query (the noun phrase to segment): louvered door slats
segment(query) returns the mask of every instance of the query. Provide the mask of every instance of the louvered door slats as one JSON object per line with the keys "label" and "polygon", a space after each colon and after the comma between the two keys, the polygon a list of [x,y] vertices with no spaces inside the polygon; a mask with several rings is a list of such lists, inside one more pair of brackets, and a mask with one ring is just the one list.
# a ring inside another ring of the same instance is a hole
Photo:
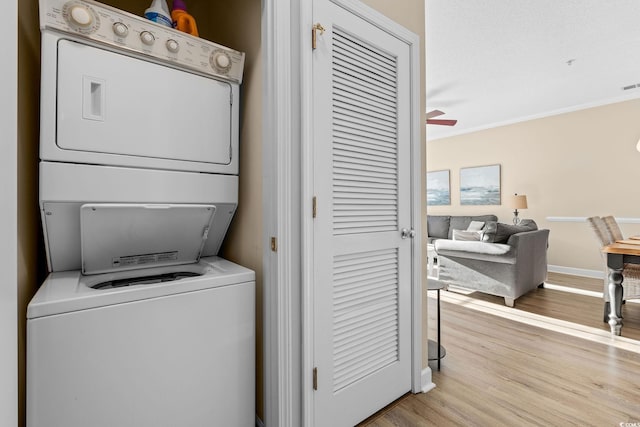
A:
{"label": "louvered door slats", "polygon": [[334,32],[334,39],[333,37],[334,46],[338,46],[341,51],[350,53],[352,58],[358,58],[363,62],[375,63],[379,69],[386,69],[387,71],[395,74],[396,70],[396,61],[395,57],[388,55],[376,48],[370,48],[367,44],[363,43],[358,39],[343,31]]}
{"label": "louvered door slats", "polygon": [[[398,91],[396,58],[359,40],[346,32],[334,27],[333,34],[331,113],[332,217],[333,234],[337,237],[371,233],[398,232]],[[395,247],[371,251],[334,255],[332,287],[333,349],[333,388],[335,392],[398,360],[399,348],[399,310],[398,249]]]}
{"label": "louvered door slats", "polygon": [[398,359],[398,256],[396,248],[381,250],[346,254],[334,257],[333,280],[333,328],[334,392]]}
{"label": "louvered door slats", "polygon": [[391,121],[386,118],[381,119],[378,115],[372,112],[368,113],[361,111],[359,112],[354,109],[343,108],[344,106],[336,104],[334,110],[336,116],[340,116],[345,123],[350,123],[361,126],[369,127],[372,131],[375,129],[383,134],[389,134],[392,136],[396,135],[395,122]]}
{"label": "louvered door slats", "polygon": [[[396,58],[360,41],[346,32],[334,28],[333,36],[332,77],[333,83],[332,100],[333,176],[333,219],[334,235],[358,234],[398,229],[397,218],[398,169],[397,158],[397,81]],[[384,215],[379,210],[369,211],[370,206],[387,205]]]}
{"label": "louvered door slats", "polygon": [[380,109],[376,104],[372,105],[367,104],[367,108],[363,108],[361,105],[362,103],[349,98],[349,97],[342,95],[336,95],[333,100],[335,108],[355,114],[367,115],[367,116],[378,119],[391,126],[395,126],[395,116],[390,108],[389,110]]}
{"label": "louvered door slats", "polygon": [[333,101],[348,102],[357,102],[357,105],[361,106],[365,106],[373,112],[385,115],[389,115],[393,116],[395,112],[395,103],[392,101],[386,101],[378,99],[376,96],[363,93],[355,90],[352,86],[338,82],[334,82],[336,86],[337,91],[332,94]]}
{"label": "louvered door slats", "polygon": [[350,74],[344,69],[338,69],[333,75],[334,82],[338,85],[340,84],[348,86],[356,93],[363,93],[381,101],[386,101],[386,105],[392,105],[395,101],[392,91],[388,88],[379,86],[378,82],[358,79],[358,77]]}

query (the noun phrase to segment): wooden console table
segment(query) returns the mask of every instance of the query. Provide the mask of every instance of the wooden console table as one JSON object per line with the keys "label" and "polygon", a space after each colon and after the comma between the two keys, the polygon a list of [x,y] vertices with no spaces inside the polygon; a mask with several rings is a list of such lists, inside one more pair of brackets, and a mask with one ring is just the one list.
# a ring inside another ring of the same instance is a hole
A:
{"label": "wooden console table", "polygon": [[609,324],[611,328],[611,333],[615,335],[621,335],[622,321],[621,311],[623,290],[623,267],[625,263],[629,263],[640,264],[640,240],[633,236],[634,238],[619,241],[603,247],[602,250],[607,256],[607,266],[609,270],[608,281],[608,288],[610,304]]}

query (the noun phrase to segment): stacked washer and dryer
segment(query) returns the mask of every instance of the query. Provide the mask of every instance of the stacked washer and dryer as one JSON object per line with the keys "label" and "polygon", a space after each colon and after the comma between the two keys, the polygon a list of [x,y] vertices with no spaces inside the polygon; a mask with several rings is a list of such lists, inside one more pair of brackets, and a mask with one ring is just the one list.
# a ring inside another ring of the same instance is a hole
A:
{"label": "stacked washer and dryer", "polygon": [[50,274],[27,307],[27,425],[31,427],[121,426],[250,426],[255,422],[255,272],[216,256],[238,204],[239,93],[245,54],[180,32],[91,0],[40,0],[40,24],[42,32],[40,207]]}

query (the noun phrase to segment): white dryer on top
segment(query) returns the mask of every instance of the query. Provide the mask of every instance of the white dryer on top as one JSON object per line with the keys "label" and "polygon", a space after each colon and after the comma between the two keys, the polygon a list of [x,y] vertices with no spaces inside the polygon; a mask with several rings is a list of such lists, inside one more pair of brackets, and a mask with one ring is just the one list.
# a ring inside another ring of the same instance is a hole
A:
{"label": "white dryer on top", "polygon": [[[166,28],[102,4],[84,0],[47,0],[45,7],[40,8],[41,26],[43,30],[42,47],[41,139],[40,160],[49,161],[228,174],[238,175],[239,84],[242,79],[244,54],[217,44]],[[222,69],[217,64],[222,62],[228,66]]]}

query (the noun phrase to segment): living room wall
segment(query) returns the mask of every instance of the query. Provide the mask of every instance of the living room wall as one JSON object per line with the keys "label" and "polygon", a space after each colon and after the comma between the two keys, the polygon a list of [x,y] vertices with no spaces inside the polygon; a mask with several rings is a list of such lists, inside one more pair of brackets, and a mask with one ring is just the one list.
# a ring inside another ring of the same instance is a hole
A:
{"label": "living room wall", "polygon": [[[640,222],[640,202],[637,198],[640,179],[640,154],[635,147],[640,137],[640,99],[626,101],[542,118],[451,137],[430,141],[427,127],[427,171],[450,169],[451,206],[427,206],[427,214],[462,214],[467,215],[495,213],[501,222],[511,223],[513,210],[503,205],[507,195],[527,194],[529,208],[520,212],[520,217],[534,219],[540,228],[550,228],[549,259],[550,270],[587,275],[600,274],[603,269],[597,242],[586,222],[575,219],[597,215],[614,215],[619,218],[631,218]],[[461,206],[459,200],[459,181],[460,167],[501,164],[501,206]],[[640,223],[622,223],[621,227],[624,235],[640,234]]]}

